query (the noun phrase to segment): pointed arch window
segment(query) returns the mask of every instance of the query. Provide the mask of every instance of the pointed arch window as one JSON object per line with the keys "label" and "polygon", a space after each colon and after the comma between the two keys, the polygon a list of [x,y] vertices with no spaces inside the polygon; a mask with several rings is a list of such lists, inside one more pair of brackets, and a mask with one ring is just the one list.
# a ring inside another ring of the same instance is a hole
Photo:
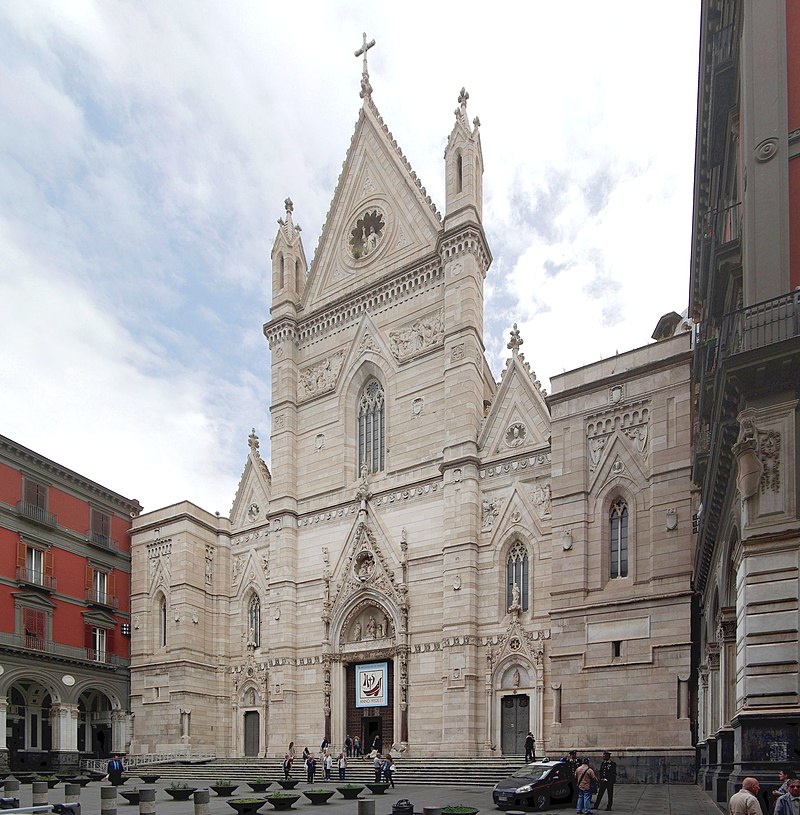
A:
{"label": "pointed arch window", "polygon": [[507,599],[506,604],[507,608],[511,608],[517,603],[524,612],[529,609],[529,594],[528,590],[529,578],[529,563],[527,550],[523,544],[518,541],[511,550],[507,559],[506,568]]}
{"label": "pointed arch window", "polygon": [[463,190],[463,158],[461,152],[458,152],[456,160],[457,191],[460,194]]}
{"label": "pointed arch window", "polygon": [[358,465],[359,469],[366,466],[368,472],[375,473],[384,469],[385,434],[385,397],[383,387],[377,379],[372,378],[367,383],[362,392],[359,400],[358,417]]}
{"label": "pointed arch window", "polygon": [[612,505],[609,516],[610,532],[610,578],[628,577],[628,521],[629,515],[627,503],[620,499]]}
{"label": "pointed arch window", "polygon": [[255,647],[260,647],[260,637],[261,613],[260,600],[258,596],[254,594],[251,598],[248,607],[248,644],[252,644]]}
{"label": "pointed arch window", "polygon": [[159,622],[158,641],[159,647],[165,647],[167,644],[167,605],[166,598],[162,595],[159,601],[158,618]]}

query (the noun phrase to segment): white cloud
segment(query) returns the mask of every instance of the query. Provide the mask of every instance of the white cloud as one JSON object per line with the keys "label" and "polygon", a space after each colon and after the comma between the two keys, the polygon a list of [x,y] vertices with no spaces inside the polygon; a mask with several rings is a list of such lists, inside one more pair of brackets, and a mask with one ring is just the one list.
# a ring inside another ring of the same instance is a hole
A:
{"label": "white cloud", "polygon": [[487,283],[487,352],[496,375],[506,356],[506,332],[516,318],[524,332],[526,356],[542,378],[646,342],[660,314],[686,304],[699,3],[695,0],[664,10],[632,0],[610,4],[573,0],[558,4],[406,2],[403,9],[309,0],[300,7],[261,2],[39,3],[11,0],[0,8],[0,337],[14,353],[0,363],[15,387],[0,403],[0,432],[152,507],[187,497],[226,512],[244,461],[249,426],[256,425],[268,453],[268,353],[261,331],[269,306],[269,253],[284,198],[291,195],[311,260],[357,116],[360,61],[353,57],[364,30],[379,43],[369,54],[375,102],[436,204],[443,208],[443,149],[460,86],[470,90],[470,116],[480,115],[485,164],[485,223],[496,259]]}

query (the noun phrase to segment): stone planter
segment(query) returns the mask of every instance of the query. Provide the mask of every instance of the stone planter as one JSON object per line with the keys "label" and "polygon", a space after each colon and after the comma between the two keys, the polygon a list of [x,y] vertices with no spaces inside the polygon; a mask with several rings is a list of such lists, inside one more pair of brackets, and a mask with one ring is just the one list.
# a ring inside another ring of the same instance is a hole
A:
{"label": "stone planter", "polygon": [[82,787],[85,787],[95,779],[88,776],[75,776],[67,780],[69,783],[73,783],[78,784]]}
{"label": "stone planter", "polygon": [[178,788],[169,788],[169,787],[164,790],[168,794],[176,801],[188,801],[196,790],[194,787]]}
{"label": "stone planter", "polygon": [[279,779],[278,784],[285,790],[289,790],[294,789],[299,782],[299,779],[294,779],[290,778],[288,779]]}
{"label": "stone planter", "polygon": [[220,784],[216,785],[211,785],[210,788],[215,792],[217,796],[222,797],[227,797],[231,796],[238,786],[237,784],[233,784],[225,785]]}
{"label": "stone planter", "polygon": [[328,800],[334,795],[334,790],[313,789],[311,790],[306,790],[303,794],[310,800],[313,805],[320,805],[327,804]]}
{"label": "stone planter", "polygon": [[357,799],[359,794],[364,790],[364,785],[348,785],[344,786],[340,786],[335,789],[342,795],[344,799],[351,800]]}
{"label": "stone planter", "polygon": [[272,782],[264,780],[265,781],[256,781],[248,782],[248,785],[253,792],[264,792],[271,786]]}
{"label": "stone planter", "polygon": [[145,775],[139,775],[139,777],[145,784],[150,785],[155,784],[159,779],[161,775],[151,774]]}
{"label": "stone planter", "polygon": [[275,794],[268,796],[266,800],[277,810],[287,810],[292,808],[294,803],[296,803],[300,798],[298,794],[284,793],[285,794],[276,793]]}
{"label": "stone planter", "polygon": [[265,802],[264,798],[235,798],[227,801],[227,804],[240,815],[255,815]]}
{"label": "stone planter", "polygon": [[441,810],[442,815],[476,815],[480,811],[477,808],[459,805],[445,806]]}
{"label": "stone planter", "polygon": [[139,790],[118,790],[119,795],[120,795],[127,800],[129,804],[133,804],[138,805],[140,801],[140,795]]}
{"label": "stone planter", "polygon": [[374,795],[380,795],[384,794],[390,785],[386,783],[380,782],[366,782],[366,785]]}

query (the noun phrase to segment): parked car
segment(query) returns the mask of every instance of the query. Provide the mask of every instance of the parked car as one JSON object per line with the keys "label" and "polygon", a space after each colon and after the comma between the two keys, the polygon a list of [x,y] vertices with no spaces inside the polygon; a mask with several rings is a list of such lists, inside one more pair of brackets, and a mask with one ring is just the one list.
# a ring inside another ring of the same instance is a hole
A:
{"label": "parked car", "polygon": [[541,810],[553,803],[563,803],[571,801],[575,787],[575,780],[568,765],[561,761],[553,761],[542,759],[523,766],[512,775],[496,784],[493,791],[493,801],[500,810],[517,809],[526,809]]}

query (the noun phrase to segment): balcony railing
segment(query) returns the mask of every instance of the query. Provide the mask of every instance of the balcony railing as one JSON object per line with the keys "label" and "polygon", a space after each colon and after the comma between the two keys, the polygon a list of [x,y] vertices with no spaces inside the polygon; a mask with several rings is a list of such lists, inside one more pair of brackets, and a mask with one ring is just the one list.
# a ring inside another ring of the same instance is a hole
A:
{"label": "balcony railing", "polygon": [[118,550],[119,546],[118,541],[112,539],[109,535],[89,530],[85,533],[88,542],[104,549]]}
{"label": "balcony railing", "polygon": [[743,308],[725,315],[721,335],[721,354],[726,357],[767,347],[786,340],[800,337],[800,291],[795,291],[786,295]]}
{"label": "balcony railing", "polygon": [[92,589],[87,589],[85,593],[85,599],[87,603],[97,605],[108,607],[114,609],[118,609],[118,598],[106,592],[99,591]]}
{"label": "balcony railing", "polygon": [[100,663],[111,666],[128,665],[128,660],[106,651],[100,651],[90,648],[80,648],[56,643],[34,636],[22,634],[14,634],[6,632],[0,632],[0,646],[12,647],[22,650],[29,651],[86,662]]}
{"label": "balcony railing", "polygon": [[16,506],[19,514],[24,517],[44,525],[51,526],[57,526],[57,516],[49,512],[35,504],[25,501],[19,501]]}
{"label": "balcony railing", "polygon": [[22,567],[17,567],[16,574],[17,581],[51,590],[55,590],[57,585],[55,576],[45,574],[41,569],[30,569]]}
{"label": "balcony railing", "polygon": [[740,239],[741,231],[741,222],[742,208],[740,202],[725,208],[716,210],[711,213],[710,223],[710,227],[713,231],[713,236],[715,244],[717,248],[723,247]]}

